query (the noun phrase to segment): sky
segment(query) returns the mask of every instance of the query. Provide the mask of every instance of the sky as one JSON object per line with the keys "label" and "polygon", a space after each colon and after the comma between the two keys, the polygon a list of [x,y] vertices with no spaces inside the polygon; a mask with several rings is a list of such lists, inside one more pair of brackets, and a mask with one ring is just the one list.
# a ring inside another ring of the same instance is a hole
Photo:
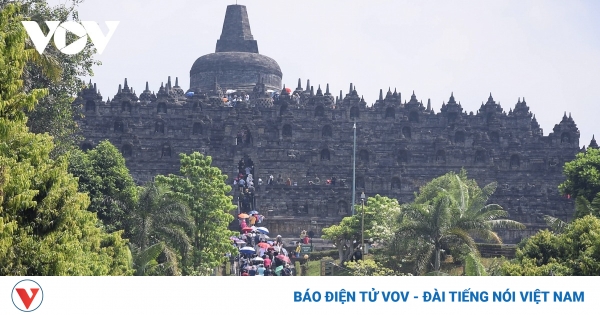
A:
{"label": "sky", "polygon": [[[476,112],[490,94],[508,112],[523,96],[547,136],[566,113],[570,113],[581,131],[580,146],[588,145],[593,134],[600,136],[597,120],[600,116],[600,13],[600,1],[554,0],[481,1],[319,0],[288,1],[282,0],[241,0],[237,3],[246,6],[253,36],[258,42],[259,52],[276,60],[283,71],[283,83],[294,89],[300,77],[304,88],[308,78],[314,87],[330,84],[331,92],[338,96],[341,89],[345,96],[351,82],[369,105],[375,102],[381,89],[397,89],[402,95],[402,100],[409,99],[412,92],[425,103],[429,98],[436,113],[452,92],[466,112]],[[98,21],[105,34],[108,29],[102,21],[121,21],[104,52],[96,57],[103,64],[94,68],[92,82],[96,83],[104,98],[112,98],[125,77],[139,96],[148,80],[151,90],[156,91],[168,76],[178,77],[183,90],[189,89],[189,70],[197,57],[214,52],[217,40],[220,36],[226,9],[233,1],[86,0],[79,7],[80,20]],[[61,4],[67,0],[49,0],[49,4]]]}

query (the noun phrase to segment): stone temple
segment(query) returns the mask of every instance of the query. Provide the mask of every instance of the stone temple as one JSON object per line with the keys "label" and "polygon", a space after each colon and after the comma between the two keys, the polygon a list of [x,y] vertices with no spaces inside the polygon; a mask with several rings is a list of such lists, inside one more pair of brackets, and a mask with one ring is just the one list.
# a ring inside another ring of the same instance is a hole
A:
{"label": "stone temple", "polygon": [[[313,87],[308,80],[303,88],[301,80],[291,93],[282,84],[282,71],[275,60],[258,53],[258,44],[252,35],[245,5],[229,5],[227,9],[221,37],[217,42],[215,53],[199,57],[190,70],[190,88],[186,91],[170,79],[155,93],[146,88],[138,96],[125,80],[111,99],[104,101],[95,84],[90,83],[73,103],[84,114],[79,122],[86,140],[81,147],[88,150],[106,138],[121,150],[135,179],[142,184],[158,174],[178,173],[180,153],[200,152],[212,156],[214,165],[227,174],[231,185],[240,170],[240,161],[253,165],[255,184],[259,177],[264,181],[251,199],[241,196],[237,188],[231,192],[240,209],[255,209],[267,216],[266,225],[274,234],[297,236],[301,230],[314,231],[318,236],[323,228],[336,223],[351,213],[353,166],[353,127],[356,122],[356,201],[363,190],[368,197],[378,194],[396,198],[401,202],[410,202],[421,185],[442,174],[464,168],[481,186],[496,181],[498,188],[491,201],[503,205],[512,218],[527,225],[527,231],[506,231],[500,234],[506,243],[514,243],[544,227],[543,214],[567,220],[573,212],[573,201],[559,194],[557,187],[564,179],[561,168],[579,152],[579,131],[573,119],[565,114],[550,134],[545,136],[523,97],[507,112],[490,95],[477,112],[466,113],[452,94],[437,113],[428,100],[425,105],[413,92],[406,98],[396,91],[380,91],[378,100],[370,107],[350,83],[347,92],[334,97],[328,85]],[[226,90],[246,93],[250,99],[237,102],[235,107],[225,105],[223,98]],[[279,98],[269,97],[268,89],[280,92]],[[269,175],[274,176],[274,184],[266,185]],[[336,177],[335,185],[327,185],[326,180]],[[593,139],[590,146],[598,147]]]}

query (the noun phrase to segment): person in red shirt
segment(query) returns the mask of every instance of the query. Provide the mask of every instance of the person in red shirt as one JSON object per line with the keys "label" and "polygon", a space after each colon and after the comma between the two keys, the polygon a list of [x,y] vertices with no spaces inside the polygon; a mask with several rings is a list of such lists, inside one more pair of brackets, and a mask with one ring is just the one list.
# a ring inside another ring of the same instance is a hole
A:
{"label": "person in red shirt", "polygon": [[269,267],[270,269],[271,263],[271,258],[270,260],[269,256],[265,255],[261,258],[263,258],[264,267],[268,269]]}
{"label": "person in red shirt", "polygon": [[305,236],[303,239],[303,244],[309,244],[310,242],[310,240],[308,236]]}
{"label": "person in red shirt", "polygon": [[248,272],[246,271],[248,270],[244,270],[241,275],[242,276],[249,276]]}

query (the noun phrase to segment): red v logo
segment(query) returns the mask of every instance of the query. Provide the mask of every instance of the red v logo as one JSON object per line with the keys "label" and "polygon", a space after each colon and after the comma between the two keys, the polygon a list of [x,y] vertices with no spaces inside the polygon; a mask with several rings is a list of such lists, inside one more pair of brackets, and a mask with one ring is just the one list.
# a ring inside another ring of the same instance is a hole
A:
{"label": "red v logo", "polygon": [[15,289],[27,310],[30,306],[33,301],[39,290],[39,288],[31,288],[32,294],[31,298],[25,289],[21,288],[17,288]]}

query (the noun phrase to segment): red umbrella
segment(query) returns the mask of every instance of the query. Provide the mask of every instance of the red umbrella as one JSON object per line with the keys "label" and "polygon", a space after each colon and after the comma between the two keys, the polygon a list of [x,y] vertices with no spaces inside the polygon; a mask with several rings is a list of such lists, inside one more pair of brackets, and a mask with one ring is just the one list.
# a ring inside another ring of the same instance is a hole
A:
{"label": "red umbrella", "polygon": [[272,246],[267,243],[259,243],[256,245],[262,248],[268,248]]}
{"label": "red umbrella", "polygon": [[291,263],[291,262],[290,258],[284,255],[280,255],[282,254],[278,255],[275,257],[285,262],[290,263]]}
{"label": "red umbrella", "polygon": [[243,233],[244,232],[248,232],[252,230],[252,228],[250,227],[246,227],[242,228]]}
{"label": "red umbrella", "polygon": [[291,89],[286,87],[285,89],[287,93],[291,93]]}

